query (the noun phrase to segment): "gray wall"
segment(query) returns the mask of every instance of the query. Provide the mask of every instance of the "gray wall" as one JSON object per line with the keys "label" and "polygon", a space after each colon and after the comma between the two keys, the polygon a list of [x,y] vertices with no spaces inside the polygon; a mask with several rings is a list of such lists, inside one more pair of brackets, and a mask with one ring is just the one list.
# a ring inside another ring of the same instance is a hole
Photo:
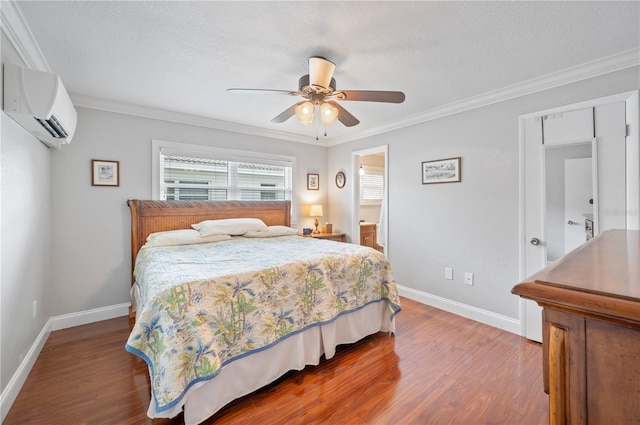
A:
{"label": "gray wall", "polygon": [[[1,203],[2,207],[1,228],[1,342],[1,381],[3,390],[49,318],[50,259],[51,247],[51,209],[50,158],[49,149],[2,112],[1,131],[2,166]],[[32,318],[32,304],[35,299],[39,305],[36,318]]]}
{"label": "gray wall", "polygon": [[[521,115],[640,88],[639,68],[630,69],[435,120],[369,138],[331,147],[328,160],[330,175],[342,169],[347,171],[347,182],[353,181],[351,152],[389,144],[389,257],[397,284],[515,319],[519,316],[518,299],[509,292],[519,278],[519,136],[518,119]],[[421,161],[462,156],[462,183],[421,185]],[[338,228],[351,229],[352,185],[340,190],[333,185],[328,196],[332,207],[330,221]],[[474,272],[474,286],[464,285],[464,272]],[[444,267],[454,268],[454,281],[444,279]]]}
{"label": "gray wall", "polygon": [[[2,111],[0,140],[1,176],[0,271],[0,387],[3,391],[34,342],[50,316],[48,306],[48,290],[50,286],[51,216],[50,150]],[[17,54],[2,32],[2,62],[23,65]],[[32,304],[35,299],[38,304],[38,312],[34,320],[32,316]],[[0,87],[0,99],[3,91]]]}
{"label": "gray wall", "polygon": [[[308,212],[308,204],[320,202],[329,211],[326,201],[327,175],[327,149],[321,146],[270,139],[84,108],[78,108],[78,127],[72,143],[59,151],[51,151],[51,166],[53,239],[50,310],[54,316],[128,302],[131,274],[130,217],[126,199],[151,199],[151,140],[155,139],[192,144],[208,145],[223,148],[296,157],[294,194],[298,215],[294,220],[299,228],[311,226],[312,218],[301,215]],[[91,187],[90,163],[92,159],[120,161],[120,187]],[[322,179],[319,191],[306,191],[306,176],[308,172],[319,173]]]}

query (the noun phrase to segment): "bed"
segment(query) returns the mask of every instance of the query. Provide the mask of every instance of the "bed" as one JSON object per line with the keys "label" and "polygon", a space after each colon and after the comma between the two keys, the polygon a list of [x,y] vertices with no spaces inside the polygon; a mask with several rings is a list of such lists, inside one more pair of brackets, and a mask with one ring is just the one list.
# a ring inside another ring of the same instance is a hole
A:
{"label": "bed", "polygon": [[[149,367],[151,394],[148,416],[152,418],[173,417],[183,412],[186,424],[199,424],[230,402],[265,386],[291,370],[301,370],[308,365],[317,365],[323,357],[332,358],[339,344],[353,343],[376,332],[395,332],[395,316],[401,309],[398,293],[386,257],[374,249],[338,242],[279,233],[290,226],[291,205],[289,201],[163,201],[129,200],[132,223],[132,308],[130,314],[132,331],[126,345],[127,350],[143,359]],[[150,234],[191,228],[194,224],[223,219],[261,220],[268,229],[225,237],[206,243],[184,243],[173,246],[144,246]]]}

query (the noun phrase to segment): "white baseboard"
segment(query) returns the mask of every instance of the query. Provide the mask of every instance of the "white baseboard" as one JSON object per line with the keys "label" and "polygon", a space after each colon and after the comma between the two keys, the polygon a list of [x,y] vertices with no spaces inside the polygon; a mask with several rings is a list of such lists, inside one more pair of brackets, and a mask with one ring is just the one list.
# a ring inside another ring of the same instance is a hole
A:
{"label": "white baseboard", "polygon": [[470,319],[513,333],[520,335],[520,321],[509,317],[454,301],[411,288],[397,285],[399,293],[402,296],[445,311]]}
{"label": "white baseboard", "polygon": [[40,332],[23,360],[0,396],[0,411],[1,413],[0,422],[3,422],[11,407],[18,395],[49,336],[51,332],[51,319],[49,319]]}
{"label": "white baseboard", "polygon": [[124,316],[129,315],[130,302],[121,304],[94,309],[54,317],[50,318],[52,331],[59,330],[82,325]]}
{"label": "white baseboard", "polygon": [[131,303],[124,303],[116,305],[73,313],[49,318],[16,371],[0,396],[0,422],[3,422],[11,407],[18,395],[49,336],[52,331],[63,329],[128,315],[128,310]]}

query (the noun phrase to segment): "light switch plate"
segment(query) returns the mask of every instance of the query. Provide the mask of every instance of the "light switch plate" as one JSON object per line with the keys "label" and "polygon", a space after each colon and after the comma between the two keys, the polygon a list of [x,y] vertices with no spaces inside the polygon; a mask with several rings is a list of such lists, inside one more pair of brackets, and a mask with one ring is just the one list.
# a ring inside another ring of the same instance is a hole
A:
{"label": "light switch plate", "polygon": [[473,273],[467,272],[465,272],[465,284],[469,285],[473,285]]}

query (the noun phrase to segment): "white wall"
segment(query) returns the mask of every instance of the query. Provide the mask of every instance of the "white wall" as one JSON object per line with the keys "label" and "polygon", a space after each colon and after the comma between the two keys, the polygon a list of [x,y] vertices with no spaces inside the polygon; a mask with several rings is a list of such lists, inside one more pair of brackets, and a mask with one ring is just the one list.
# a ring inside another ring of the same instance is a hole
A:
{"label": "white wall", "polygon": [[[329,175],[343,169],[352,177],[351,151],[389,144],[389,246],[390,260],[397,283],[413,290],[517,320],[519,316],[518,299],[509,292],[518,281],[519,237],[519,172],[518,117],[523,114],[640,88],[639,68],[626,70],[465,112],[361,140],[331,147],[328,152]],[[462,156],[462,183],[421,185],[421,161]],[[331,207],[330,221],[338,228],[348,229],[351,225],[352,185],[340,190],[333,185],[328,194]],[[474,272],[474,286],[464,285],[464,272]],[[444,279],[444,267],[454,268],[454,281]]]}
{"label": "white wall", "polygon": [[[51,295],[48,301],[52,317],[60,315],[128,302],[131,275],[130,252],[130,215],[126,199],[151,199],[151,139],[157,139],[263,153],[292,156],[296,158],[294,190],[298,214],[308,214],[308,204],[320,202],[330,211],[326,202],[327,174],[327,148],[319,146],[257,137],[174,123],[78,107],[78,127],[72,143],[59,151],[52,151],[52,204],[53,236]],[[120,160],[120,187],[91,187],[90,163],[92,159]],[[306,176],[308,172],[321,174],[320,191],[306,191]],[[304,216],[295,217],[299,228],[311,226],[312,218]]]}
{"label": "white wall", "polygon": [[[0,230],[1,247],[0,300],[0,387],[3,392],[18,367],[25,357],[49,317],[48,303],[48,291],[50,280],[51,220],[50,150],[2,111],[0,140],[1,162],[1,204],[2,208]],[[22,64],[15,51],[2,33],[2,63]],[[35,299],[38,303],[38,312],[34,320],[32,316],[32,304]]]}

